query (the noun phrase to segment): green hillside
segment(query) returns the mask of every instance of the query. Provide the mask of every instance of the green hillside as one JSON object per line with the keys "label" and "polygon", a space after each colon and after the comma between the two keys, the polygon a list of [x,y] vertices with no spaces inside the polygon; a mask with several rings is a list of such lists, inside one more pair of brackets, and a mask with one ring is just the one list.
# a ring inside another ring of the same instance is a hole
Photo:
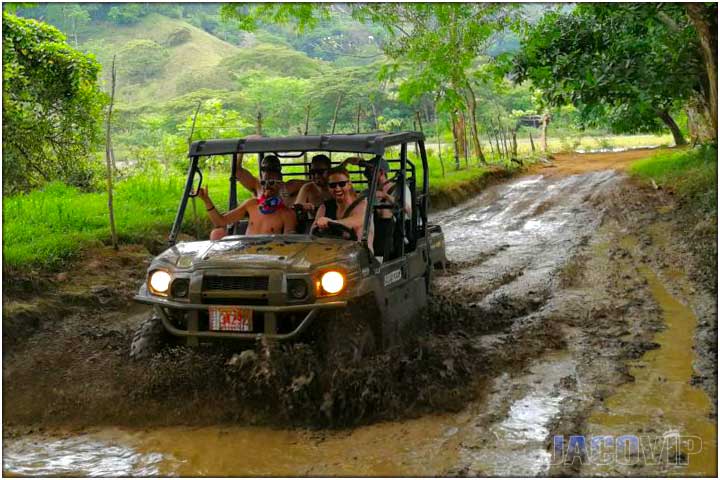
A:
{"label": "green hillside", "polygon": [[[203,74],[207,74],[208,81],[213,79],[212,72],[223,60],[237,54],[240,49],[182,20],[169,18],[158,14],[150,14],[134,25],[122,26],[104,22],[88,29],[83,36],[85,40],[80,44],[81,49],[94,54],[103,67],[103,80],[108,83],[113,55],[117,55],[117,98],[119,103],[143,103],[149,100],[168,100],[184,93],[183,85]],[[209,82],[208,86],[232,88],[232,78],[227,78],[222,82]],[[134,76],[134,70],[152,70],[159,67],[153,75],[145,78]],[[137,45],[144,40],[146,45]],[[159,58],[153,62],[154,56]]]}

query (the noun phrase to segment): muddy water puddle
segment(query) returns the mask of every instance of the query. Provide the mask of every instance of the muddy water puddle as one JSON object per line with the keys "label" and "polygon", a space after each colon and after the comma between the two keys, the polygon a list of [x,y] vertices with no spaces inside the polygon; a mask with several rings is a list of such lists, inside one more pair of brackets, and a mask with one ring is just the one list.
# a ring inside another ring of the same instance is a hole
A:
{"label": "muddy water puddle", "polygon": [[[693,345],[695,332],[698,321],[694,311],[671,293],[657,274],[648,265],[640,264],[637,269],[647,282],[650,291],[661,312],[665,329],[657,334],[653,340],[660,348],[648,351],[636,362],[630,364],[630,373],[635,380],[620,387],[586,421],[591,435],[610,435],[616,438],[623,435],[634,435],[640,438],[639,444],[628,444],[628,452],[622,463],[640,468],[649,464],[659,465],[660,471],[670,475],[717,476],[717,430],[715,422],[709,418],[711,407],[709,398],[703,390],[691,384],[694,356]],[[586,475],[616,475],[621,473],[616,462],[605,465],[594,464],[587,467]],[[680,285],[681,291],[687,291],[685,274],[676,270],[668,270],[664,275]],[[636,246],[636,239],[626,236],[621,245],[630,250]]]}
{"label": "muddy water puddle", "polygon": [[[347,431],[282,430],[260,427],[242,427],[164,428],[145,431],[122,429],[97,429],[80,435],[46,436],[30,436],[4,442],[3,472],[11,475],[50,476],[441,476],[457,470],[458,466],[484,475],[541,474],[547,471],[550,459],[544,444],[549,424],[558,413],[560,403],[565,395],[559,385],[562,378],[573,373],[573,365],[567,354],[553,353],[536,364],[529,373],[515,377],[504,375],[496,380],[486,401],[472,404],[459,413],[427,416],[401,422],[384,422]],[[497,415],[506,410],[508,415]]]}

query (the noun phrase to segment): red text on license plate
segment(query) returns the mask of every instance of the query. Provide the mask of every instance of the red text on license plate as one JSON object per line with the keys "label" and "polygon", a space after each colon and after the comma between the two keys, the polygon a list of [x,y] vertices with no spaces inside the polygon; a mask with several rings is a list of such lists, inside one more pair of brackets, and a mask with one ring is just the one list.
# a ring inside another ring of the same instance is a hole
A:
{"label": "red text on license plate", "polygon": [[253,330],[252,310],[235,307],[209,307],[209,326],[210,330],[221,331],[226,331],[249,332]]}

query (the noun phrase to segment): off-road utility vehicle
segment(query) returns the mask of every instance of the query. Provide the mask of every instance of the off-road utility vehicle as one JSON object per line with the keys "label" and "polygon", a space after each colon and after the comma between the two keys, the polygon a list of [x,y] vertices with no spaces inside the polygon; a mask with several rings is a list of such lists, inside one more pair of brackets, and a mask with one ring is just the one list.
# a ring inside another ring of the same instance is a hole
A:
{"label": "off-road utility vehicle", "polygon": [[[190,164],[181,200],[169,238],[169,248],[151,262],[147,277],[134,300],[153,305],[153,316],[145,321],[134,335],[130,356],[138,358],[151,354],[164,340],[194,345],[204,342],[225,340],[252,343],[261,338],[282,342],[320,339],[328,351],[358,355],[395,344],[407,331],[412,330],[421,310],[426,304],[434,266],[445,263],[444,236],[439,226],[428,225],[428,167],[423,134],[414,132],[206,140],[193,142],[189,152]],[[237,206],[236,173],[238,155],[256,154],[259,166],[265,154],[281,157],[284,178],[308,177],[308,154],[325,153],[337,164],[347,156],[362,156],[370,166],[384,160],[390,165],[389,178],[394,180],[402,197],[397,204],[404,205],[407,192],[411,197],[412,213],[408,216],[403,208],[394,207],[395,232],[392,250],[382,261],[381,254],[368,249],[368,228],[379,209],[389,207],[375,204],[378,168],[373,169],[373,178],[365,178],[361,169],[350,170],[355,187],[365,186],[368,203],[364,221],[364,235],[358,240],[345,240],[342,228],[283,235],[247,236],[239,233],[244,226],[236,224],[228,227],[228,235],[217,241],[177,242],[188,201],[202,184],[201,161],[203,157],[232,157],[229,187],[229,210]],[[420,165],[415,165],[408,157],[408,146],[416,149]]]}

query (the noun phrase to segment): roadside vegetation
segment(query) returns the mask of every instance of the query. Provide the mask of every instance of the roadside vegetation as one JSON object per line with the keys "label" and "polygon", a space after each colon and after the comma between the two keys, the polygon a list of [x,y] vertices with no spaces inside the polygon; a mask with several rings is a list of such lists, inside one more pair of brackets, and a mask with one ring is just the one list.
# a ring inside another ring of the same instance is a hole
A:
{"label": "roadside vegetation", "polygon": [[632,174],[646,182],[670,192],[677,197],[680,210],[680,217],[690,247],[698,260],[696,267],[702,281],[710,291],[717,292],[717,251],[718,220],[717,200],[718,190],[717,147],[713,145],[706,145],[697,148],[661,152],[651,157],[634,163],[629,169]]}
{"label": "roadside vegetation", "polygon": [[717,213],[717,148],[711,145],[696,148],[673,151],[660,152],[646,159],[641,160],[633,164],[630,168],[631,173],[645,180],[654,182],[659,186],[676,194],[682,202],[696,211],[713,215]]}

